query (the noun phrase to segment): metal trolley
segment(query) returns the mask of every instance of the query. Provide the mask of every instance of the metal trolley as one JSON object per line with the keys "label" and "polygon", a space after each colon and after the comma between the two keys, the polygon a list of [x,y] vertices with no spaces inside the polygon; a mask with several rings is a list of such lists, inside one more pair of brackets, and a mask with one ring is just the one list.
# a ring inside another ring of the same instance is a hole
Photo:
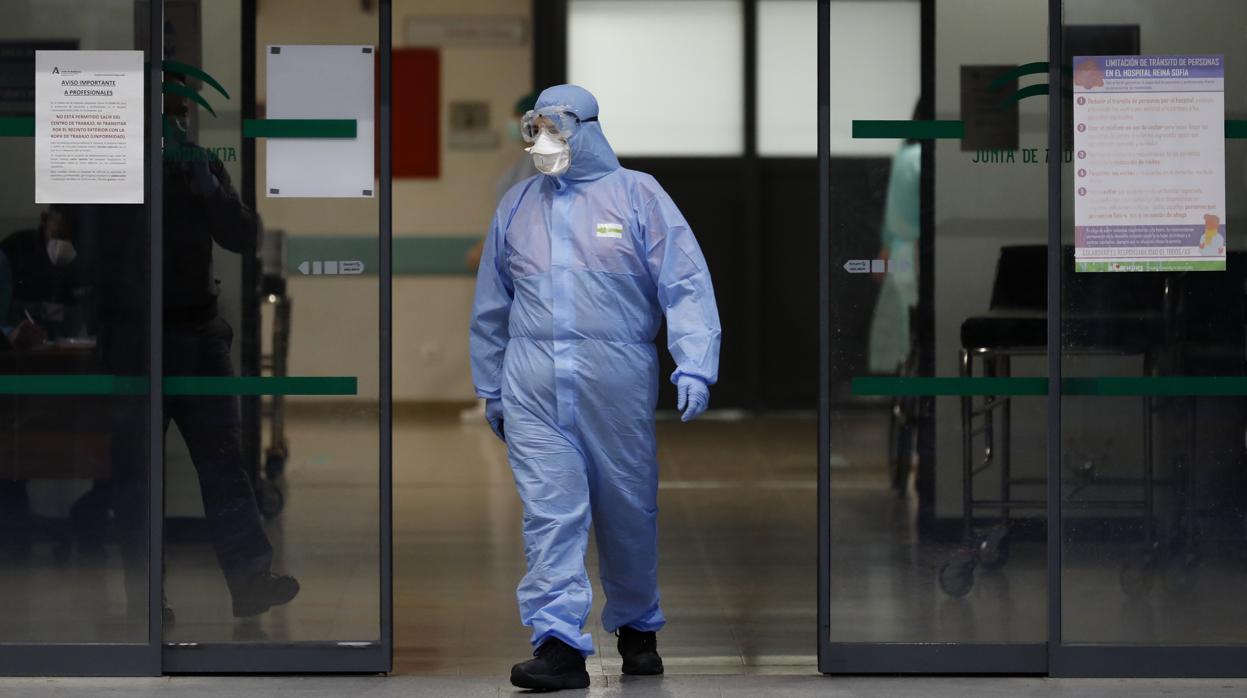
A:
{"label": "metal trolley", "polygon": [[[282,377],[287,376],[292,312],[292,300],[288,294],[285,266],[285,244],[283,231],[265,231],[264,245],[261,257],[262,265],[260,292],[262,303],[272,309],[271,348],[269,352],[260,354],[259,368],[262,375]],[[284,495],[281,486],[290,449],[285,429],[285,397],[277,392],[262,401],[260,413],[269,420],[269,441],[264,453],[262,476],[257,473],[257,496],[261,511],[268,519],[277,516],[284,507]]]}
{"label": "metal trolley", "polygon": [[[1009,561],[1010,532],[1018,511],[1046,511],[1046,500],[1016,498],[1014,488],[1046,485],[1046,477],[1016,477],[1011,463],[1012,397],[1005,395],[961,396],[962,484],[961,546],[939,567],[938,582],[943,592],[959,598],[973,589],[976,568],[997,569]],[[1124,592],[1134,595],[1148,590],[1162,558],[1185,570],[1197,562],[1191,558],[1189,515],[1192,469],[1183,456],[1174,460],[1174,478],[1168,482],[1156,479],[1153,422],[1156,412],[1178,408],[1178,404],[1142,396],[1143,454],[1138,477],[1106,477],[1098,473],[1094,461],[1063,462],[1063,505],[1066,509],[1138,512],[1143,529],[1142,553],[1124,562],[1119,579]],[[1172,341],[1176,311],[1167,305],[1174,296],[1170,278],[1133,276],[1109,289],[1086,277],[1067,283],[1067,291],[1079,311],[1066,317],[1062,350],[1069,354],[1144,357],[1144,375],[1155,375],[1167,361],[1164,345]],[[1045,300],[1046,248],[1042,246],[1003,247],[998,266],[988,315],[969,318],[961,327],[960,377],[974,377],[978,363],[984,377],[1011,377],[1012,358],[1046,356],[1047,313]],[[1156,543],[1156,487],[1173,484],[1179,515],[1168,550]],[[999,489],[989,498],[975,498],[975,479],[994,468],[998,469]],[[1104,486],[1138,492],[1138,499],[1095,498]],[[996,521],[984,527],[975,527],[975,514],[997,511]],[[1072,250],[1066,250],[1066,267],[1072,270]]]}

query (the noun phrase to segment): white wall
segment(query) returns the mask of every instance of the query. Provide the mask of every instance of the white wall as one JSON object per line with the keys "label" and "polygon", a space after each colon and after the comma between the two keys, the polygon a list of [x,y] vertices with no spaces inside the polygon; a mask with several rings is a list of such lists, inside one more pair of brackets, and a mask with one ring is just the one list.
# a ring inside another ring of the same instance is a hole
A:
{"label": "white wall", "polygon": [[[503,135],[497,149],[453,150],[448,147],[448,102],[465,99],[489,101],[493,126],[501,132],[518,98],[532,88],[529,45],[497,47],[443,47],[441,53],[441,177],[434,180],[395,180],[393,191],[393,229],[395,235],[484,235],[494,210],[494,182],[522,151]],[[396,400],[468,400],[473,398],[467,359],[467,329],[473,286],[471,277],[399,277],[394,283],[394,396]],[[296,375],[359,374],[361,394],[376,394],[377,277],[367,276],[354,280],[292,277],[289,289],[294,302],[291,372]],[[376,43],[377,14],[362,12],[357,0],[318,1],[312,13],[306,0],[265,0],[259,3],[257,25],[258,95],[263,102],[264,45],[272,43]],[[269,199],[259,196],[259,209],[268,228],[285,230],[288,235],[377,235],[377,200],[325,200]],[[528,19],[531,5],[527,0],[463,0],[452,5],[428,0],[396,0],[393,10],[394,46],[404,47],[407,18],[423,16],[502,16]],[[262,141],[257,154],[258,183],[262,186],[265,152]],[[394,130],[421,126],[396,122]]]}

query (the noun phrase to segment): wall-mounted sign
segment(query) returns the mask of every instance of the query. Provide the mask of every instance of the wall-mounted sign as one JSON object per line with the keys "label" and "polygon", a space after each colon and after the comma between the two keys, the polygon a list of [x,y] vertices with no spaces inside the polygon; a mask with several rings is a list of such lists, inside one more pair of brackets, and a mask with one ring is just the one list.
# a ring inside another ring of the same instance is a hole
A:
{"label": "wall-mounted sign", "polygon": [[1225,143],[1224,130],[1224,59],[1219,55],[1144,56],[1074,56],[1074,186],[1077,271],[1217,271],[1226,269]]}
{"label": "wall-mounted sign", "polygon": [[364,265],[362,261],[356,260],[318,260],[314,261],[303,261],[296,267],[302,275],[358,275],[364,273]]}
{"label": "wall-mounted sign", "polygon": [[490,107],[489,102],[481,100],[475,101],[452,101],[449,105],[449,130],[448,145],[455,149],[490,149],[498,147],[499,134],[491,128]]}
{"label": "wall-mounted sign", "polygon": [[63,203],[144,203],[144,84],[143,53],[139,51],[40,51],[35,56],[35,202],[40,204]]}
{"label": "wall-mounted sign", "polygon": [[374,71],[375,59],[373,46],[347,45],[284,45],[267,47],[267,118],[271,120],[294,119],[312,119],[355,120],[356,133],[354,138],[267,138],[265,191],[269,197],[369,198],[374,197]]}
{"label": "wall-mounted sign", "polygon": [[962,151],[996,150],[1013,151],[1019,148],[1019,111],[1018,100],[1009,98],[1017,91],[1017,78],[1012,79],[1001,84],[994,82],[1017,67],[1010,65],[962,65],[960,75],[960,110],[965,130],[960,146]]}
{"label": "wall-mounted sign", "polygon": [[406,25],[407,44],[411,46],[482,46],[492,48],[507,46],[518,47],[527,45],[528,29],[526,20],[519,17],[423,17],[415,16],[408,19]]}

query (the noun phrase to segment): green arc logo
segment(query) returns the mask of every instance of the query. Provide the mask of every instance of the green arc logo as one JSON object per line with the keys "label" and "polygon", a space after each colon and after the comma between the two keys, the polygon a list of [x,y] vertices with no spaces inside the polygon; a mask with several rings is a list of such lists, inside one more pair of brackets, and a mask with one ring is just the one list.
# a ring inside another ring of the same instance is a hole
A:
{"label": "green arc logo", "polygon": [[[162,60],[162,69],[166,72],[173,72],[196,78],[213,88],[223,96],[226,100],[230,100],[230,95],[220,83],[207,73],[196,67],[173,60]],[[197,103],[209,112],[213,117],[217,116],[215,111],[208,102],[198,92],[185,85],[174,82],[164,81],[162,87],[162,93],[179,95]]]}

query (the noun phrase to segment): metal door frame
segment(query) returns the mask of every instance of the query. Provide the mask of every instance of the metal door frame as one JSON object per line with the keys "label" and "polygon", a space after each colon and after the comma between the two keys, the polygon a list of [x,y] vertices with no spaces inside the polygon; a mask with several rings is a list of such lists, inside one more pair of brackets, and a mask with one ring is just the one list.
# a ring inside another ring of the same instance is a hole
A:
{"label": "metal door frame", "polygon": [[[392,211],[391,98],[392,0],[378,0],[379,88],[378,134],[379,142],[379,317],[379,493],[379,642],[372,643],[347,642],[167,644],[163,643],[164,449],[162,376],[163,362],[163,192],[162,75],[158,62],[163,56],[164,0],[149,1],[146,86],[147,108],[145,200],[147,208],[149,245],[148,402],[148,630],[146,643],[0,643],[0,676],[156,676],[166,673],[325,673],[386,673],[391,670],[393,643],[392,567],[392,298]],[[242,9],[243,107],[245,118],[255,117],[256,0],[239,0]],[[243,199],[254,208],[254,157],[244,158]],[[254,153],[254,145],[244,139],[243,153]]]}
{"label": "metal door frame", "polygon": [[[1049,674],[1055,677],[1095,678],[1100,677],[1144,678],[1247,678],[1247,644],[1085,644],[1064,642],[1062,634],[1061,601],[1061,547],[1063,523],[1060,481],[1062,351],[1049,352],[1049,432],[1048,436],[1049,486],[1049,526]],[[1062,286],[1061,260],[1063,198],[1062,171],[1063,157],[1053,157],[1048,162],[1049,241],[1048,258],[1048,294],[1049,311],[1048,346],[1061,346]],[[1063,0],[1049,0],[1049,85],[1060,85],[1064,45]],[[1064,134],[1060,90],[1051,90],[1048,96],[1049,152],[1062,153]]]}
{"label": "metal door frame", "polygon": [[[1047,538],[1048,630],[1046,643],[836,643],[831,641],[830,596],[831,505],[830,496],[830,399],[831,299],[829,279],[835,257],[829,194],[831,166],[829,149],[831,109],[829,78],[830,44],[828,20],[831,0],[819,0],[818,50],[820,285],[820,393],[818,413],[818,635],[819,668],[822,673],[881,673],[914,674],[963,673],[1045,674],[1055,677],[1226,678],[1247,676],[1247,645],[1149,645],[1075,644],[1062,641],[1062,599],[1061,590],[1063,523],[1060,455],[1062,440],[1062,350],[1048,351],[1047,418]],[[1061,157],[1050,157],[1047,164],[1048,209],[1047,346],[1060,348],[1063,316],[1061,259],[1063,194]],[[1063,0],[1048,0],[1048,85],[1061,85],[1063,52]],[[934,104],[934,0],[921,0],[922,92]],[[1050,153],[1062,153],[1063,121],[1061,90],[1051,90],[1048,95],[1048,147]],[[923,230],[933,230],[934,180],[923,174],[921,215]],[[920,283],[922,297],[929,297],[933,290],[931,247],[921,248],[923,273]],[[923,146],[923,173],[933,172],[934,149]],[[923,365],[923,375],[934,375],[933,366]],[[919,328],[933,318],[920,316]]]}
{"label": "metal door frame", "polygon": [[[832,304],[830,276],[836,254],[830,206],[831,163],[830,154],[831,97],[830,90],[830,0],[818,0],[818,138],[820,250],[819,317],[818,492],[818,643],[819,671],[830,674],[854,674],[869,673],[914,674],[964,673],[1043,674],[1049,665],[1045,643],[848,643],[831,641],[830,595],[831,524],[830,475],[831,374],[830,357],[832,345],[831,310]],[[920,0],[921,90],[934,108],[935,0]],[[923,230],[932,230],[934,219],[934,149],[928,140],[922,148],[921,215]],[[920,251],[923,273],[919,281],[922,295],[929,298],[934,286],[931,264],[926,262],[934,251],[930,235],[924,235]],[[933,328],[933,313],[920,309],[919,327]],[[935,438],[929,424],[919,434],[919,439],[929,444]],[[933,365],[923,365],[924,374],[932,375]]]}
{"label": "metal door frame", "polygon": [[[160,229],[163,196],[161,159],[162,135],[160,126],[162,106],[160,70],[146,70],[147,113],[145,199],[148,220],[150,297],[148,309],[149,317],[148,406],[149,456],[147,478],[148,502],[148,633],[146,643],[92,643],[0,644],[0,676],[155,676],[161,673],[160,648],[162,629],[162,574],[159,556],[152,553],[163,550],[163,475],[162,402],[160,398],[161,372],[159,331],[163,320],[159,308],[162,255]],[[148,45],[144,48],[151,66],[151,57],[163,54],[163,2],[149,2]]]}
{"label": "metal door frame", "polygon": [[[378,291],[379,373],[379,490],[378,497],[379,535],[379,642],[199,643],[169,643],[162,646],[160,670],[167,674],[241,673],[390,673],[393,653],[392,552],[392,214],[392,114],[392,0],[380,0],[377,4],[379,57],[377,131],[379,141],[378,232],[379,287]],[[255,26],[257,0],[242,0],[244,118],[255,118],[256,31]],[[160,386],[161,313],[153,313],[152,336],[154,376],[153,385]],[[154,438],[152,471],[158,473],[163,470],[163,422],[154,417]],[[154,630],[159,638],[162,594],[154,593]],[[255,158],[246,161],[243,181],[255,182]],[[154,280],[152,287],[152,308],[159,308],[162,296]],[[153,244],[153,270],[160,270],[160,252]],[[247,187],[243,195],[254,208],[254,187]],[[254,146],[244,139],[244,153],[254,153]],[[161,404],[158,387],[152,405]],[[159,129],[155,129],[156,148],[160,145]],[[158,525],[163,524],[163,513],[155,519]],[[154,566],[158,578],[161,566]],[[155,84],[159,98],[159,79]]]}

